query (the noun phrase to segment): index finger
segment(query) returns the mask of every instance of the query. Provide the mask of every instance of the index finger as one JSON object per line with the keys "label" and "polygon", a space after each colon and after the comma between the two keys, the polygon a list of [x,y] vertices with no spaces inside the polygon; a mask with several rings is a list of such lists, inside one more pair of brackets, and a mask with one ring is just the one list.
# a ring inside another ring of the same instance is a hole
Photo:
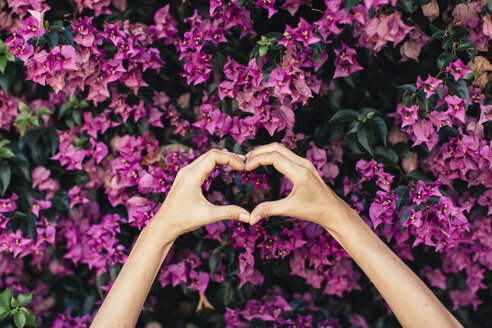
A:
{"label": "index finger", "polygon": [[299,164],[296,163],[289,158],[285,156],[279,152],[275,151],[257,154],[252,152],[248,159],[245,166],[245,170],[250,171],[255,169],[261,165],[273,165],[276,170],[283,174],[293,183],[295,182],[295,178],[299,168]]}
{"label": "index finger", "polygon": [[232,153],[215,149],[213,149],[202,155],[202,159],[199,160],[193,168],[193,171],[198,172],[201,178],[201,184],[213,171],[217,165],[227,165],[236,170],[244,170],[245,166],[244,163],[237,154]]}
{"label": "index finger", "polygon": [[302,165],[305,163],[306,159],[302,158],[280,143],[275,142],[269,144],[260,146],[258,147],[246,154],[246,157],[256,156],[256,155],[268,153],[275,151],[279,153],[300,165]]}

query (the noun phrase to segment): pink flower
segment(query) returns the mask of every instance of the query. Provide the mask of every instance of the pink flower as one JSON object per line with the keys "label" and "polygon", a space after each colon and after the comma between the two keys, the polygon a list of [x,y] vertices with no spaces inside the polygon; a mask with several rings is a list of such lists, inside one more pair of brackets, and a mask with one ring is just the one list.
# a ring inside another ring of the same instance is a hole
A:
{"label": "pink flower", "polygon": [[42,21],[42,17],[40,16],[41,21],[38,20],[38,19],[33,16],[29,16],[28,18],[18,22],[19,26],[23,29],[23,37],[26,41],[33,37],[40,36],[44,35],[45,31]]}
{"label": "pink flower", "polygon": [[77,185],[71,188],[70,188],[68,192],[68,196],[69,196],[71,201],[70,206],[72,208],[77,204],[84,204],[89,202],[89,201],[86,197],[86,191],[82,189],[82,185]]}
{"label": "pink flower", "polygon": [[356,54],[355,50],[346,46],[342,41],[342,49],[334,49],[336,56],[335,63],[336,69],[333,78],[349,76],[349,75],[358,70],[362,70],[364,67],[360,66],[354,57]]}
{"label": "pink flower", "polygon": [[454,95],[452,96],[449,95],[444,98],[444,101],[448,104],[448,109],[445,113],[455,118],[463,123],[465,123],[465,104],[466,100]]}
{"label": "pink flower", "polygon": [[51,208],[52,204],[51,201],[45,200],[37,200],[31,197],[31,199],[33,203],[32,207],[32,211],[35,216],[39,218],[39,211],[43,209],[46,209]]}
{"label": "pink flower", "polygon": [[0,213],[10,212],[15,210],[17,207],[15,201],[19,198],[16,193],[12,193],[12,194],[9,198],[5,199],[0,199]]}
{"label": "pink flower", "polygon": [[456,81],[457,81],[464,76],[473,72],[473,70],[465,66],[463,62],[459,59],[457,59],[457,60],[449,64],[445,71],[445,74],[448,75],[451,73]]}
{"label": "pink flower", "polygon": [[427,79],[424,81],[421,80],[420,76],[417,77],[417,88],[419,89],[423,89],[426,93],[426,98],[428,98],[432,95],[435,94],[435,91],[437,87],[441,86],[441,85],[443,81],[439,79],[433,77],[429,74]]}

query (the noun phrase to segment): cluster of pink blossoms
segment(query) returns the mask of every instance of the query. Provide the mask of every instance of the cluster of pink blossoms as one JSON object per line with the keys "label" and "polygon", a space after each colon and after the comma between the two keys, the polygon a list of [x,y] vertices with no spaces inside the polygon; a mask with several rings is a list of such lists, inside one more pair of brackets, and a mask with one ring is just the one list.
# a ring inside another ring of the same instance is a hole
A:
{"label": "cluster of pink blossoms", "polygon": [[[17,210],[17,193],[0,200],[0,262],[2,285],[21,292],[27,291],[18,274],[26,265],[42,269],[45,264],[52,275],[60,277],[72,274],[78,266],[85,265],[99,276],[124,263],[127,251],[117,238],[122,224],[143,228],[155,212],[171,186],[176,172],[209,148],[225,145],[214,140],[228,138],[248,147],[262,127],[272,136],[283,132],[282,143],[295,150],[306,135],[294,132],[296,113],[312,99],[327,92],[329,88],[317,75],[330,57],[323,47],[332,48],[335,55],[333,78],[342,78],[364,69],[357,61],[358,47],[377,55],[384,47],[400,45],[402,60],[417,59],[429,37],[416,25],[411,26],[399,11],[391,10],[397,1],[366,0],[346,10],[341,0],[325,0],[322,17],[311,24],[301,17],[297,25],[287,26],[278,42],[282,47],[283,57],[266,75],[265,67],[273,52],[268,52],[259,60],[240,61],[228,55],[222,72],[214,68],[212,50],[224,46],[237,31],[241,39],[256,34],[249,10],[239,7],[239,1],[210,0],[209,16],[203,18],[197,9],[181,22],[172,16],[169,4],[155,12],[153,25],[144,26],[125,22],[105,23],[101,30],[94,26],[94,17],[79,17],[72,22],[73,38],[78,48],[64,44],[48,49],[27,42],[46,33],[43,13],[50,8],[42,1],[8,0],[9,8],[21,18],[5,43],[24,64],[29,80],[53,88],[48,100],[25,101],[33,111],[43,105],[54,111],[65,102],[65,96],[81,96],[95,105],[107,104],[104,109],[85,110],[82,124],[58,132],[59,140],[58,153],[51,157],[66,171],[83,172],[90,177],[87,183],[74,183],[67,188],[67,204],[73,213],[56,213],[56,225],[43,215],[54,206],[51,200],[62,186],[47,167],[39,166],[31,172],[32,188],[45,197],[31,198],[31,213],[37,218],[35,239],[7,229],[11,213]],[[446,289],[447,277],[466,272],[467,290],[451,290],[450,295],[455,307],[481,304],[475,292],[486,288],[483,282],[485,270],[492,269],[492,251],[490,237],[492,146],[483,133],[484,125],[492,119],[492,108],[479,88],[469,87],[469,99],[458,96],[448,88],[443,78],[429,76],[424,80],[418,78],[415,88],[435,103],[436,110],[428,112],[416,104],[397,106],[395,118],[414,148],[425,145],[430,154],[418,162],[438,179],[433,183],[408,183],[409,201],[398,210],[396,206],[395,176],[385,171],[386,167],[373,161],[360,160],[354,169],[361,173],[361,181],[343,180],[344,193],[352,205],[376,231],[388,241],[400,257],[413,261],[412,246],[438,251],[443,269],[425,267],[421,273],[435,288]],[[287,219],[279,234],[271,234],[260,225],[249,227],[237,222],[221,222],[205,226],[206,239],[231,244],[239,257],[239,289],[248,283],[254,289],[263,284],[265,278],[255,262],[288,259],[290,274],[305,279],[306,283],[328,295],[341,295],[359,288],[360,275],[347,254],[326,232],[315,225]],[[212,283],[222,283],[227,279],[225,266],[220,264],[213,274],[205,268],[213,249],[196,254],[187,249],[171,252],[158,278],[161,286],[184,284],[203,296]],[[316,320],[309,314],[286,319],[283,315],[292,309],[280,291],[259,300],[249,300],[242,309],[227,309],[225,319],[228,326],[246,326],[253,319],[289,326],[308,327],[315,325],[337,326],[337,320]],[[148,70],[159,73],[164,64],[158,47],[163,45],[176,52],[180,61],[179,74],[189,86],[209,88],[198,104],[177,104],[163,92],[155,92],[151,102],[141,95],[148,85],[142,75]],[[482,15],[479,0],[455,5],[452,22],[466,29],[479,49],[484,49],[492,36],[490,14]],[[305,156],[314,163],[320,175],[327,183],[334,184],[343,161],[343,141],[336,139],[320,149],[310,140]],[[0,90],[0,129],[9,131],[18,114],[19,99]],[[294,17],[300,6],[313,7],[310,0],[256,1],[255,7],[265,9],[269,18],[282,9]],[[79,14],[89,8],[97,16],[111,13],[109,0],[97,1],[76,0]],[[459,82],[473,71],[458,59],[447,65],[444,75]],[[469,186],[488,189],[476,198],[449,188],[444,195],[440,187],[451,186],[458,178]],[[39,281],[33,309],[42,316],[51,305],[43,299],[49,292],[47,285]],[[52,327],[82,326],[92,317],[73,318],[69,311],[55,318]],[[167,138],[192,136],[189,142],[192,148],[162,146],[154,131],[162,132]],[[266,175],[241,172],[241,183],[251,182],[258,190],[267,188]],[[110,206],[123,208],[122,214],[105,214],[98,206],[98,189],[103,189]],[[372,182],[379,188],[369,206],[364,206],[363,185]],[[219,168],[207,182],[204,189],[217,177],[227,184],[235,180],[232,172]],[[458,129],[459,135],[442,141],[438,132],[445,127]],[[337,39],[348,25],[353,28],[353,43],[343,42]],[[287,195],[293,186],[285,177],[281,182],[280,195]],[[124,129],[143,124],[153,130],[138,134]],[[214,203],[225,204],[224,195],[215,191],[208,198]],[[308,293],[293,298],[302,300],[316,311]],[[470,105],[480,109],[479,119],[467,115]],[[56,248],[62,252],[61,261],[50,258],[50,251]],[[351,314],[352,325],[365,326],[364,319]],[[195,106],[195,118],[184,115],[182,109]],[[232,103],[233,111],[224,112],[224,103]],[[52,117],[45,119],[46,126],[53,125]],[[185,26],[183,33],[177,33],[181,23]],[[103,141],[108,135],[115,136],[110,142]],[[103,288],[106,292],[111,285],[110,281]]]}

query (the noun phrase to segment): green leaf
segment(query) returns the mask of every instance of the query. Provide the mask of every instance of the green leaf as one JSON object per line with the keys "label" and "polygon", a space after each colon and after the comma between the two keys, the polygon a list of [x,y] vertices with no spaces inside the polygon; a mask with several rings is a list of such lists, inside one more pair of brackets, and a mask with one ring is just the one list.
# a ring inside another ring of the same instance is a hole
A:
{"label": "green leaf", "polygon": [[462,42],[455,48],[459,51],[463,51],[469,49],[475,48],[476,50],[476,46],[472,41],[468,40],[466,40]]}
{"label": "green leaf", "polygon": [[221,283],[217,291],[219,300],[223,303],[226,307],[229,306],[233,298],[234,292],[233,286],[232,285],[232,281],[226,281],[222,283]]}
{"label": "green leaf", "polygon": [[37,218],[31,213],[29,213],[22,219],[21,224],[22,232],[26,235],[30,237],[31,239],[35,240],[36,232],[36,228]]}
{"label": "green leaf", "polygon": [[1,307],[0,305],[0,321],[4,319],[8,316],[10,312],[10,308],[6,306],[2,305]]}
{"label": "green leaf", "polygon": [[6,161],[2,161],[1,163],[0,161],[0,180],[2,184],[2,188],[1,192],[3,196],[8,187],[10,183],[11,177],[11,170],[9,165]]}
{"label": "green leaf", "polygon": [[406,176],[411,179],[418,180],[422,180],[423,182],[430,183],[435,182],[430,177],[421,171],[419,170],[416,170],[409,172]]}
{"label": "green leaf", "polygon": [[406,90],[413,92],[413,93],[416,92],[416,86],[412,84],[406,84],[404,85],[398,86],[399,89]]}
{"label": "green leaf", "polygon": [[210,274],[212,275],[214,274],[221,263],[221,261],[222,247],[219,247],[215,249],[214,250],[209,258],[209,266]]}
{"label": "green leaf", "polygon": [[32,299],[32,292],[30,293],[20,294],[17,299],[19,306],[26,306]]}
{"label": "green leaf", "polygon": [[410,152],[409,148],[407,144],[403,142],[399,142],[393,146],[396,152],[400,158],[407,158],[410,156]]}
{"label": "green leaf", "polygon": [[15,155],[9,148],[5,147],[0,147],[0,158],[10,158],[15,157]]}
{"label": "green leaf", "polygon": [[388,132],[386,124],[383,118],[379,117],[373,117],[367,122],[371,125],[372,125],[377,135],[380,137],[383,142],[385,147],[387,146],[387,136]]}
{"label": "green leaf", "polygon": [[26,321],[26,317],[23,313],[19,311],[19,312],[14,313],[14,322],[17,328],[23,328],[25,325]]}
{"label": "green leaf", "polygon": [[44,106],[43,106],[39,108],[38,108],[36,112],[36,116],[40,116],[54,113],[51,110]]}
{"label": "green leaf", "polygon": [[329,123],[333,122],[334,121],[339,121],[343,122],[355,120],[359,114],[355,110],[349,109],[342,109],[333,115],[329,121]]}
{"label": "green leaf", "polygon": [[11,307],[15,308],[16,306],[17,308],[18,304],[17,300],[15,300],[12,296],[11,300],[10,305],[11,303]]}
{"label": "green leaf", "polygon": [[372,131],[367,131],[367,129],[366,128],[359,130],[357,133],[357,137],[359,142],[365,150],[369,152],[373,157],[374,155],[372,149]]}
{"label": "green leaf", "polygon": [[357,120],[355,121],[353,121],[349,127],[348,132],[347,130],[347,135],[353,133],[357,132],[363,127],[363,123]]}
{"label": "green leaf", "polygon": [[456,55],[453,54],[453,53],[445,52],[447,53],[443,53],[437,57],[437,66],[440,71],[444,71],[448,64],[456,59]]}
{"label": "green leaf", "polygon": [[433,41],[437,39],[442,39],[445,34],[446,33],[442,30],[437,30],[439,31],[434,32],[431,36],[428,41],[428,45],[429,44]]}
{"label": "green leaf", "polygon": [[17,72],[13,65],[10,65],[6,68],[4,73],[0,74],[0,86],[3,90],[6,95],[8,95],[8,91],[10,87],[10,86],[15,79],[17,74]]}
{"label": "green leaf", "polygon": [[402,225],[408,220],[409,214],[409,208],[407,207],[404,211],[401,218],[400,217],[400,222],[402,230],[402,233],[405,229],[406,228]]}
{"label": "green leaf", "polygon": [[5,70],[7,64],[7,60],[6,56],[1,56],[0,59],[0,73],[4,74]]}
{"label": "green leaf", "polygon": [[268,46],[262,46],[260,47],[259,48],[259,53],[260,57],[263,57],[268,51]]}
{"label": "green leaf", "polygon": [[397,3],[397,7],[398,7],[409,13],[411,13],[415,11],[418,8],[415,4],[414,6],[413,0],[399,0]]}
{"label": "green leaf", "polygon": [[357,1],[355,0],[344,0],[345,6],[345,15],[346,17],[351,8]]}
{"label": "green leaf", "polygon": [[36,324],[36,317],[33,311],[24,307],[20,308],[20,310],[25,316],[26,318],[26,324],[29,325],[35,326]]}
{"label": "green leaf", "polygon": [[[59,37],[57,33],[53,32],[49,32],[45,34],[45,37],[51,49],[57,46],[58,44]],[[52,28],[53,28],[53,25],[49,27]]]}
{"label": "green leaf", "polygon": [[1,305],[5,306],[10,307],[10,301],[12,297],[10,290],[7,287],[0,295],[0,299]]}
{"label": "green leaf", "polygon": [[392,164],[396,164],[398,161],[398,156],[396,152],[390,148],[382,147],[383,146],[379,146],[375,148],[375,155],[382,157],[382,161],[385,162],[389,162]]}
{"label": "green leaf", "polygon": [[453,77],[449,77],[445,79],[450,94],[459,96],[460,97],[467,100],[465,104],[465,108],[468,108],[468,104],[470,99],[469,95],[469,91],[466,82],[462,80],[454,81]]}
{"label": "green leaf", "polygon": [[404,205],[408,203],[409,199],[409,188],[405,187],[400,187],[396,189],[395,193],[399,196],[397,201],[396,202],[396,209],[398,212],[400,208]]}

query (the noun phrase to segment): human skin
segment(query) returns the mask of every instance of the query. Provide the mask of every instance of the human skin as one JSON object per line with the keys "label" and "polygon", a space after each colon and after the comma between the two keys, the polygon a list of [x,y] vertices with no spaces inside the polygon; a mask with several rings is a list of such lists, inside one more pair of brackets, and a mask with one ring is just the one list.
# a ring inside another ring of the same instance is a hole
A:
{"label": "human skin", "polygon": [[139,235],[127,259],[105,299],[91,325],[92,328],[101,327],[134,327],[146,298],[160,268],[175,239],[180,235],[198,228],[204,225],[222,220],[238,219],[249,223],[249,212],[237,206],[232,205],[222,206],[215,206],[208,202],[202,193],[201,186],[217,165],[227,165],[236,170],[244,170],[243,156],[224,151],[213,149],[179,171],[171,188],[163,204]]}
{"label": "human skin", "polygon": [[255,207],[251,213],[250,224],[256,224],[261,218],[276,215],[297,217],[321,225],[334,237],[365,273],[381,294],[394,313],[401,325],[408,328],[445,327],[462,327],[455,317],[449,312],[432,292],[424,283],[366,224],[358,214],[326,185],[311,162],[295,154],[286,147],[277,143],[259,147],[246,155],[246,165],[245,170],[250,171],[255,169],[261,165],[272,165],[293,183],[293,188],[291,192],[286,198],[276,201],[262,203]]}
{"label": "human skin", "polygon": [[[310,161],[298,156],[281,144],[275,143],[256,148],[245,156],[230,153],[226,151],[212,150],[179,171],[172,187],[160,209],[140,234],[129,256],[90,327],[134,327],[151,286],[165,258],[175,239],[180,235],[206,224],[227,219],[237,219],[254,224],[265,217],[276,215],[297,217],[323,226],[341,245],[352,257],[373,283],[391,308],[403,327],[463,327],[459,323],[430,290],[373,232],[353,209],[335,194],[323,181]],[[201,185],[211,173],[217,164],[228,165],[233,169],[251,171],[262,165],[272,165],[293,183],[293,189],[287,197],[277,201],[260,203],[251,213],[235,205],[216,206],[209,203],[202,194]]]}

